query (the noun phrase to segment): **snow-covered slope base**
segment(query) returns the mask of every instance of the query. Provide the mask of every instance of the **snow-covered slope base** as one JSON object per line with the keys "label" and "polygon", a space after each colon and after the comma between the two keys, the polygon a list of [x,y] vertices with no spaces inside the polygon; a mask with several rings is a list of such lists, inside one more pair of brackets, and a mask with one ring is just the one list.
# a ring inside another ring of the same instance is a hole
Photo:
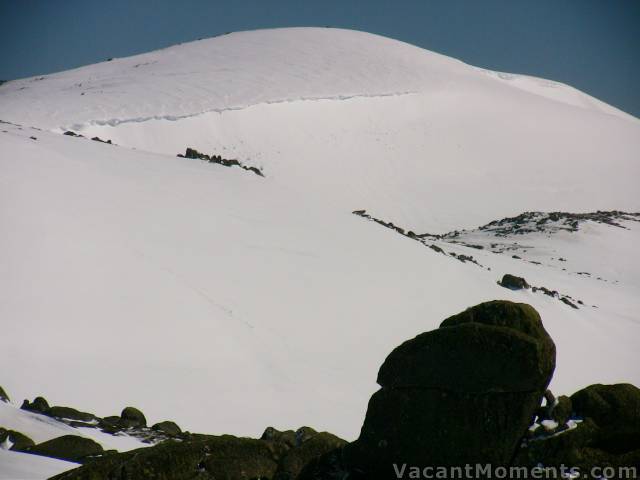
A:
{"label": "snow-covered slope base", "polygon": [[[619,227],[587,221],[577,232],[531,234],[525,240],[531,248],[521,258],[438,239],[430,241],[448,252],[474,256],[478,264],[462,261],[350,213],[358,208],[420,234],[469,228],[526,211],[640,210],[636,184],[639,177],[640,122],[569,87],[533,79],[489,73],[402,43],[361,33],[326,29],[293,29],[234,34],[0,87],[0,119],[18,124],[0,124],[0,289],[1,349],[7,366],[0,381],[7,390],[29,397],[44,393],[53,403],[76,405],[99,414],[109,414],[114,405],[137,405],[152,422],[170,417],[191,431],[257,435],[268,425],[291,429],[306,424],[352,439],[357,435],[379,366],[393,347],[469,306],[493,298],[532,303],[558,345],[558,366],[552,387],[556,393],[569,393],[594,382],[640,382],[636,353],[640,334],[640,262],[634,246],[640,241],[640,223],[629,220]],[[584,301],[579,310],[541,293],[507,290],[496,283],[506,272],[525,277],[529,282]],[[262,168],[264,175],[174,156],[188,147]],[[113,140],[116,146],[58,134],[68,129]],[[489,233],[466,232],[490,246]],[[566,268],[549,259],[561,256],[568,259]]]}

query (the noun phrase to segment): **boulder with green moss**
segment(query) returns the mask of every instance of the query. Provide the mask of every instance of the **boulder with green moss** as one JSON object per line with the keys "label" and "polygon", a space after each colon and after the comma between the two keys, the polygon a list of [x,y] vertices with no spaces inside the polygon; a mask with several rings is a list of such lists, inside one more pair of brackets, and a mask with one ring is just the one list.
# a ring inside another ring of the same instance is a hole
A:
{"label": "boulder with green moss", "polygon": [[158,431],[170,436],[175,436],[179,435],[183,432],[176,423],[172,421],[162,421],[164,422],[159,422],[155,424],[151,427],[153,431]]}
{"label": "boulder with green moss", "polygon": [[75,435],[65,435],[44,442],[28,448],[24,452],[78,463],[82,463],[93,457],[99,456],[103,453],[103,449],[101,445],[94,441],[88,438]]}
{"label": "boulder with green moss", "polygon": [[147,423],[146,419],[144,415],[139,409],[132,407],[127,407],[122,410],[120,417],[120,424],[126,427],[145,427]]}
{"label": "boulder with green moss", "polygon": [[90,413],[80,411],[70,407],[58,406],[53,406],[48,409],[45,414],[52,417],[63,420],[69,420],[89,423],[97,420],[96,416]]}

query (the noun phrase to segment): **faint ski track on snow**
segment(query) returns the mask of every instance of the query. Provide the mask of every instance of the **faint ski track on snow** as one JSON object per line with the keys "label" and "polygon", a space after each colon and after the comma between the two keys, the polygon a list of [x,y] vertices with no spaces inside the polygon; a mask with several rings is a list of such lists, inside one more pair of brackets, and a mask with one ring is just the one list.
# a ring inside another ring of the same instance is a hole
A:
{"label": "faint ski track on snow", "polygon": [[[157,268],[172,276],[177,281],[202,298],[209,304],[222,311],[229,317],[233,319],[238,320],[244,324],[248,329],[255,329],[254,325],[247,321],[236,316],[231,308],[225,306],[217,302],[213,299],[205,292],[199,288],[193,285],[183,277],[170,268],[154,261],[148,263],[153,263]],[[149,256],[139,250],[134,248],[133,251],[145,261],[153,260]]]}

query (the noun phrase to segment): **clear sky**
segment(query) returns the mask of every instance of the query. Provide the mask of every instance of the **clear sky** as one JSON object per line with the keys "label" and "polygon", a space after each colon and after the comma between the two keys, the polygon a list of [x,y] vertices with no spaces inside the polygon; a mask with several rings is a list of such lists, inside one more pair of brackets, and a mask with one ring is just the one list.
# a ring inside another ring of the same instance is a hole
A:
{"label": "clear sky", "polygon": [[401,40],[493,70],[529,74],[568,83],[640,118],[640,1],[633,0],[321,0],[37,0],[0,0],[0,80],[45,74],[122,56],[145,52],[178,43],[232,31],[291,26],[330,26],[368,31]]}

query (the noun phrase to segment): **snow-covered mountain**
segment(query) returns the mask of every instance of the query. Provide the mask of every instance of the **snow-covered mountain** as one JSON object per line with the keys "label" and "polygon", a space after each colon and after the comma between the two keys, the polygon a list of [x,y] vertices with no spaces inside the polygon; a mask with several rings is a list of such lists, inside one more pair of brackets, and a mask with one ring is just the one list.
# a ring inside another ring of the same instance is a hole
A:
{"label": "snow-covered mountain", "polygon": [[[0,135],[0,312],[4,371],[0,384],[15,396],[45,395],[54,401],[107,415],[115,405],[136,404],[154,421],[169,417],[191,430],[256,436],[269,424],[285,429],[306,424],[352,439],[357,436],[370,394],[375,390],[376,369],[393,347],[473,304],[498,298],[530,303],[539,311],[558,348],[558,367],[551,387],[557,393],[570,393],[590,383],[640,382],[637,347],[640,337],[640,225],[634,215],[610,214],[611,223],[585,216],[575,228],[496,229],[475,227],[530,211],[553,212],[640,211],[640,121],[566,85],[540,79],[485,71],[407,44],[366,33],[333,29],[298,28],[235,33],[42,77],[12,81],[0,86]],[[260,168],[264,178],[244,170],[176,156],[188,147]],[[559,292],[558,298],[529,290],[511,291],[496,284],[505,272],[522,276],[532,285]],[[355,210],[402,228],[405,235],[351,212]],[[551,226],[574,220],[565,214],[547,220]],[[545,215],[536,213],[516,224],[534,224]],[[562,295],[582,303],[576,309],[559,300]],[[117,145],[90,141],[96,135]],[[60,135],[69,129],[85,137]]]}

